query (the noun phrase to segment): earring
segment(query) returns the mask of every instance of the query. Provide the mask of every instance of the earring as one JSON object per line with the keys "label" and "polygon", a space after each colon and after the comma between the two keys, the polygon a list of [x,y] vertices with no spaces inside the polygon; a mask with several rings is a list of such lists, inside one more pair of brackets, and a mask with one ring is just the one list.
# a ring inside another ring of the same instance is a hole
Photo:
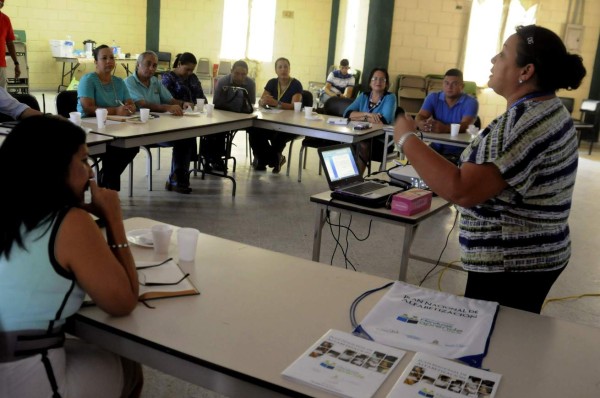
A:
{"label": "earring", "polygon": [[519,79],[518,82],[520,84],[522,84],[524,81],[521,79]]}

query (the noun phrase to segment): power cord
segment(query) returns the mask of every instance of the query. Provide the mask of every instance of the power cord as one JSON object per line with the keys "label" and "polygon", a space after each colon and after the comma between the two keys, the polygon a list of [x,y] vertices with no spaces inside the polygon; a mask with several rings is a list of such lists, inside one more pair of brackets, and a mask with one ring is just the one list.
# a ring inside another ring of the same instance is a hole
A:
{"label": "power cord", "polygon": [[395,282],[390,282],[382,286],[374,289],[372,289],[367,291],[358,296],[352,303],[349,311],[350,321],[355,334],[359,335],[370,340],[374,340],[359,324],[356,320],[356,308],[363,299],[376,292],[387,288]]}
{"label": "power cord", "polygon": [[[330,261],[330,265],[333,265],[333,261],[338,248],[338,246],[343,255],[346,269],[350,265],[355,272],[356,268],[348,257],[349,243],[349,237],[350,233],[359,242],[367,240],[370,235],[372,223],[372,218],[369,222],[367,234],[364,238],[360,238],[351,230],[352,217],[351,215],[347,226],[341,224],[342,215],[339,212],[339,222],[336,224],[331,221],[330,214],[329,203],[326,208],[326,221],[330,228],[332,236],[336,243]],[[345,243],[345,249],[340,241],[342,229],[346,230]],[[334,231],[333,227],[338,227],[337,234]]]}
{"label": "power cord", "polygon": [[426,274],[421,280],[417,286],[421,286],[428,277],[433,270],[438,266],[442,256],[448,244],[449,238],[456,224],[456,222],[458,218],[458,210],[455,214],[455,219],[454,219],[452,227],[447,236],[446,239],[445,243],[435,264]]}
{"label": "power cord", "polygon": [[578,299],[586,297],[600,297],[600,293],[585,293],[585,294],[570,296],[561,297],[546,299],[541,308],[543,310],[547,304],[552,302],[563,301],[573,299]]}

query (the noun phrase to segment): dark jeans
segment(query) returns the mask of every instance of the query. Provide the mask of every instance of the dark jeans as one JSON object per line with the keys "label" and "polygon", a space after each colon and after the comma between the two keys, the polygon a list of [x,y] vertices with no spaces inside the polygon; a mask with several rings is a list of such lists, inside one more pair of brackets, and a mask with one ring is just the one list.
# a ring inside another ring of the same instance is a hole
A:
{"label": "dark jeans", "polygon": [[544,301],[550,289],[560,274],[566,267],[554,271],[534,272],[501,272],[495,273],[473,272],[468,272],[468,278],[464,296],[469,298],[486,300],[499,302],[502,305],[535,313],[540,313]]}
{"label": "dark jeans", "polygon": [[177,185],[185,187],[189,187],[189,177],[190,163],[196,154],[197,147],[196,138],[189,138],[175,141],[161,143],[158,145],[166,147],[172,146],[172,156],[171,169],[168,182],[173,185]]}
{"label": "dark jeans", "polygon": [[120,148],[111,146],[107,146],[106,152],[99,157],[102,159],[101,169],[98,176],[98,182],[99,186],[119,191],[120,189],[120,176],[125,169],[134,158],[139,151],[139,147],[131,148]]}
{"label": "dark jeans", "polygon": [[259,164],[264,165],[268,165],[272,167],[278,164],[279,160],[279,156],[285,148],[287,142],[291,141],[297,137],[296,135],[258,128],[247,129],[249,136],[249,142],[253,152],[253,154]]}

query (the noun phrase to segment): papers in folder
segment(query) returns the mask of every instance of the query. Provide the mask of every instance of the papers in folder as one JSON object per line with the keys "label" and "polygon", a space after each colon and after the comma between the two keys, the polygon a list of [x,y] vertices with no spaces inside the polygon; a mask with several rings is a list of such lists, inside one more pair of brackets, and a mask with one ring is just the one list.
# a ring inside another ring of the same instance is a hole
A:
{"label": "papers in folder", "polygon": [[340,125],[347,125],[348,123],[348,118],[335,117],[331,117],[327,119],[327,123],[329,124]]}

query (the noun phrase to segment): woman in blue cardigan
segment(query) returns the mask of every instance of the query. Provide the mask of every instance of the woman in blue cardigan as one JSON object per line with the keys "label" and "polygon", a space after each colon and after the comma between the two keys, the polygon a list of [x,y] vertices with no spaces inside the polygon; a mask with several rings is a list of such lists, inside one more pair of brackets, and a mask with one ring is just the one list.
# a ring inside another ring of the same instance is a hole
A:
{"label": "woman in blue cardigan", "polygon": [[[396,97],[393,93],[388,92],[389,86],[389,75],[387,69],[379,67],[375,67],[371,72],[369,78],[369,86],[371,90],[363,93],[357,97],[355,101],[344,111],[344,116],[354,121],[363,121],[375,124],[393,124],[397,105]],[[362,141],[357,146],[359,171],[363,174],[369,159],[371,149],[371,145],[370,141]]]}

